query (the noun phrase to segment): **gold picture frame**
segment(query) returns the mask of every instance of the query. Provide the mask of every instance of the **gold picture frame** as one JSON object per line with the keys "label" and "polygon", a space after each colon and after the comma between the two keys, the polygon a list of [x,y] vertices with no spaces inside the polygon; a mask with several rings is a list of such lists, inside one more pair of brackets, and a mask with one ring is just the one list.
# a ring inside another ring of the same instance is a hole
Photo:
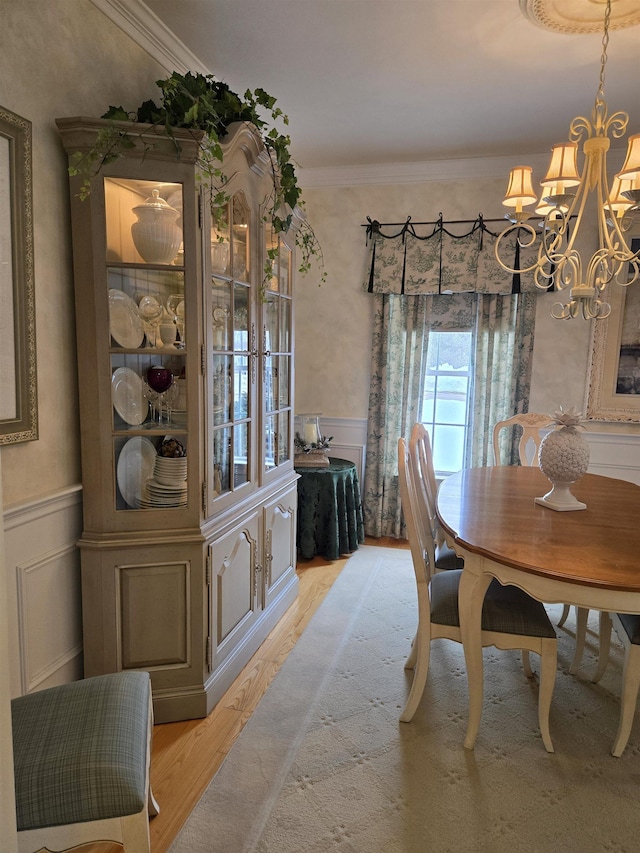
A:
{"label": "gold picture frame", "polygon": [[[611,305],[611,314],[607,319],[593,322],[587,417],[594,420],[640,422],[640,280],[626,287],[615,284],[610,285],[609,301]],[[637,251],[640,246],[640,238],[633,238],[632,251]]]}
{"label": "gold picture frame", "polygon": [[0,445],[38,439],[36,367],[35,313],[33,260],[32,175],[32,137],[31,122],[0,106],[0,365]]}

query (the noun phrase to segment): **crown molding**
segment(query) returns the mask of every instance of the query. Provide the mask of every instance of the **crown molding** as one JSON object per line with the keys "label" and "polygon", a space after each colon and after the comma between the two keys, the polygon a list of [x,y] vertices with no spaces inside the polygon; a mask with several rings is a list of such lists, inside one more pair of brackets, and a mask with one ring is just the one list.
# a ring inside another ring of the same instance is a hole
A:
{"label": "crown molding", "polygon": [[174,71],[182,73],[189,71],[207,74],[212,73],[141,0],[91,0],[91,2],[136,43],[154,58],[169,74]]}
{"label": "crown molding", "polygon": [[[435,182],[499,178],[506,181],[511,169],[522,163],[529,164],[540,178],[545,173],[549,159],[549,152],[534,154],[434,160],[429,161],[329,167],[296,168],[298,178],[301,188],[355,186],[359,185],[392,184],[419,182]],[[624,161],[625,149],[612,149],[607,153],[611,163]]]}
{"label": "crown molding", "polygon": [[535,169],[544,170],[550,156],[546,153],[537,155],[481,157],[402,163],[374,164],[369,165],[307,168],[297,168],[297,174],[302,188],[358,185],[369,184],[394,184],[412,182],[432,182],[492,178],[507,178],[509,171],[523,159]]}

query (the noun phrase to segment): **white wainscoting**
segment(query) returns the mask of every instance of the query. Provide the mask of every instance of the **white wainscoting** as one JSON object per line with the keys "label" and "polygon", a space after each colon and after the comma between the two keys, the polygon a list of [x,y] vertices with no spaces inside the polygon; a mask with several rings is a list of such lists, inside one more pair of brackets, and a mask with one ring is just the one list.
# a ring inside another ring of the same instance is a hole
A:
{"label": "white wainscoting", "polygon": [[81,588],[79,551],[76,544],[82,530],[82,493],[79,485],[4,509],[5,555],[9,620],[10,666],[10,687],[12,696],[22,695],[28,692],[81,678],[83,673],[82,660]]}
{"label": "white wainscoting", "polygon": [[363,488],[366,446],[367,419],[328,418],[320,417],[320,424],[322,435],[326,437],[333,436],[329,452],[330,456],[345,459],[355,463],[361,488]]}
{"label": "white wainscoting", "polygon": [[615,434],[590,429],[585,433],[590,449],[590,462],[588,472],[614,478],[623,479],[640,485],[640,434]]}

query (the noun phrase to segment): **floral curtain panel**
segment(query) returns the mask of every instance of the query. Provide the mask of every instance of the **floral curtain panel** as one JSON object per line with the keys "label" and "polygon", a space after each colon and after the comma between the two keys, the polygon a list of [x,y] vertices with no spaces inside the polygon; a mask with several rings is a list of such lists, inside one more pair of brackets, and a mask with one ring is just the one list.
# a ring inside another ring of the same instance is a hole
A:
{"label": "floral curtain panel", "polygon": [[493,424],[528,408],[535,314],[535,296],[531,294],[506,295],[458,293],[449,295],[407,296],[391,294],[374,294],[374,323],[372,343],[371,377],[363,499],[365,535],[399,537],[404,535],[397,472],[397,442],[400,435],[408,439],[415,422],[421,419],[423,378],[425,373],[429,333],[434,330],[450,331],[475,329],[474,360],[474,378],[467,458],[471,466],[493,464],[491,443]]}
{"label": "floral curtain panel", "polygon": [[[494,252],[497,234],[489,229],[483,219],[479,218],[471,223],[447,224],[441,218],[433,227],[421,228],[408,221],[397,234],[384,233],[378,222],[372,222],[367,230],[371,252],[366,289],[372,293],[392,293],[400,295],[419,295],[474,292],[507,295],[536,289],[532,274],[507,272],[497,263]],[[513,270],[524,270],[536,260],[538,250],[519,246],[515,232],[503,245],[504,257],[511,257]]]}
{"label": "floral curtain panel", "polygon": [[388,227],[370,221],[367,236],[371,254],[366,288],[375,298],[371,381],[363,502],[366,535],[398,537],[404,535],[397,476],[397,440],[401,435],[408,439],[414,423],[421,419],[422,393],[430,331],[474,330],[472,410],[466,458],[470,466],[493,464],[491,444],[493,424],[528,408],[535,316],[535,286],[532,274],[517,272],[533,264],[538,252],[518,245],[515,234],[505,252],[513,257],[513,272],[505,272],[494,257],[497,234],[491,231],[481,217],[469,223],[444,223],[443,219],[421,229],[408,220],[397,233],[388,233]]}

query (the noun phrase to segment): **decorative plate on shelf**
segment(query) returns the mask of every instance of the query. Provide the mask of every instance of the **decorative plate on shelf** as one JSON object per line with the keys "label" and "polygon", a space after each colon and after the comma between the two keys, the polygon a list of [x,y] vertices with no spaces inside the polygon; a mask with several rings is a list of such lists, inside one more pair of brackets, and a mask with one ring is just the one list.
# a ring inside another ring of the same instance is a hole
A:
{"label": "decorative plate on shelf", "polygon": [[141,500],[147,481],[152,477],[154,469],[156,456],[156,449],[152,442],[147,438],[139,436],[134,436],[127,441],[123,447],[118,458],[117,467],[117,482],[124,500],[130,508],[137,509],[141,507]]}
{"label": "decorative plate on shelf", "polygon": [[112,395],[113,405],[116,411],[124,421],[130,425],[138,425],[144,422],[148,413],[148,402],[145,398],[143,381],[139,375],[131,369],[126,367],[122,367],[115,370],[112,377]]}
{"label": "decorative plate on shelf", "polygon": [[144,338],[144,329],[142,321],[139,315],[135,301],[123,291],[115,289],[109,289],[109,303],[110,333],[116,343],[125,348],[137,348],[142,345]]}

